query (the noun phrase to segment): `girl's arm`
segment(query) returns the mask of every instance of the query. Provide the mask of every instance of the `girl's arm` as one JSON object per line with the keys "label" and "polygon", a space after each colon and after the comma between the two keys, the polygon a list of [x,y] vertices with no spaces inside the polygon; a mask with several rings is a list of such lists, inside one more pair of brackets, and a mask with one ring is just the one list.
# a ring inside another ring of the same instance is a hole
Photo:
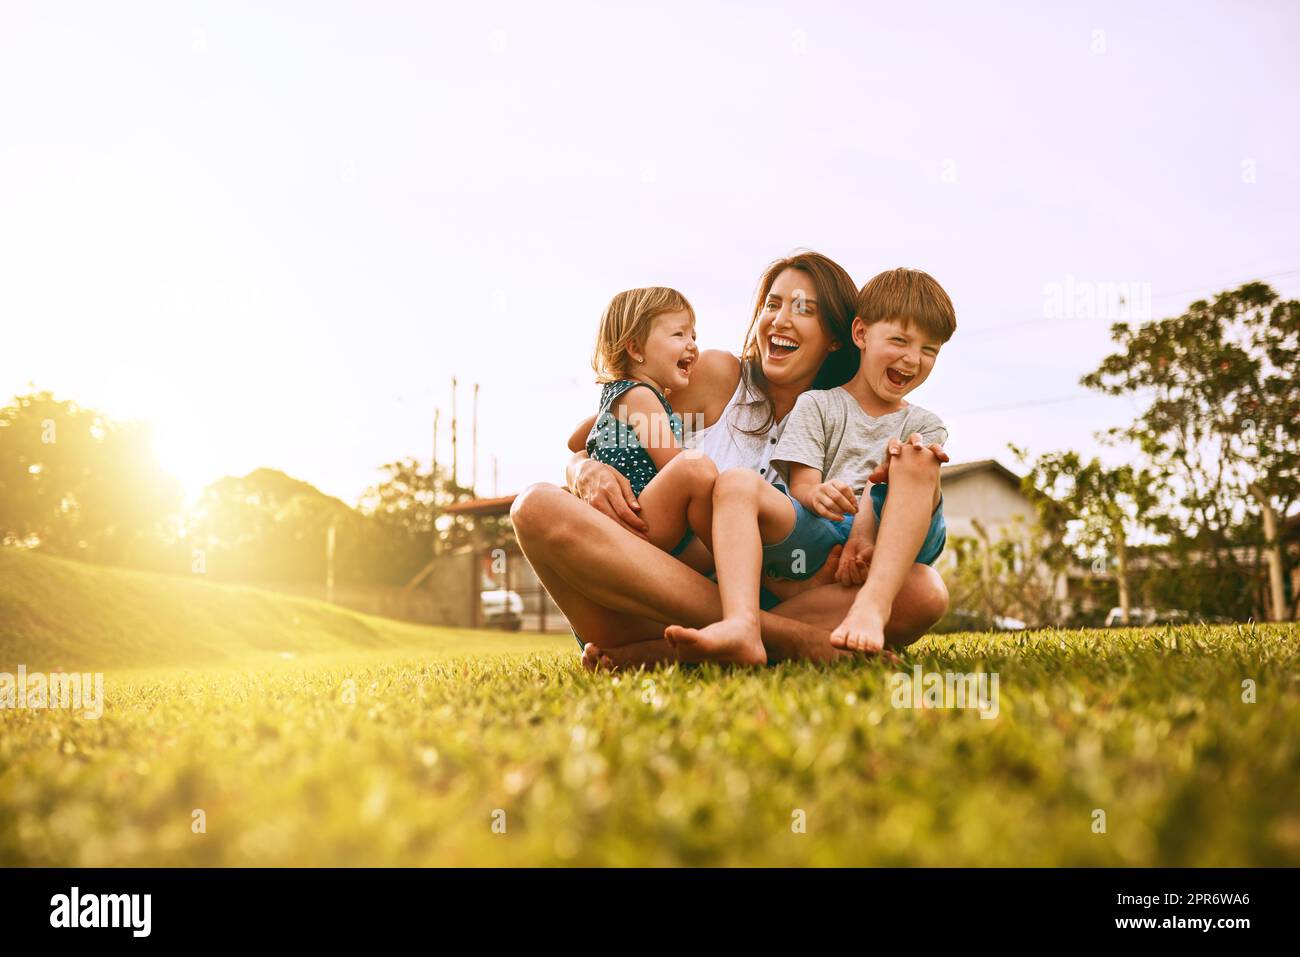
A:
{"label": "girl's arm", "polygon": [[647,451],[658,470],[664,469],[682,450],[680,443],[670,427],[669,417],[659,400],[649,388],[629,388],[612,406],[611,410],[617,418],[627,423],[634,431],[643,449]]}

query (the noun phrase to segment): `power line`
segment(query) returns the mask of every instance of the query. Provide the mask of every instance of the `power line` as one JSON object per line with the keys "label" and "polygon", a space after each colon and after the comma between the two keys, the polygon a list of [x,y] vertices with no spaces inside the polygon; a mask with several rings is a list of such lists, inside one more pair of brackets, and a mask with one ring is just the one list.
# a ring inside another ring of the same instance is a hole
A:
{"label": "power line", "polygon": [[957,417],[1020,409],[1030,407],[1057,404],[1098,397],[1097,394],[1084,393],[1075,395],[1041,399],[991,406],[964,411],[953,417]]}

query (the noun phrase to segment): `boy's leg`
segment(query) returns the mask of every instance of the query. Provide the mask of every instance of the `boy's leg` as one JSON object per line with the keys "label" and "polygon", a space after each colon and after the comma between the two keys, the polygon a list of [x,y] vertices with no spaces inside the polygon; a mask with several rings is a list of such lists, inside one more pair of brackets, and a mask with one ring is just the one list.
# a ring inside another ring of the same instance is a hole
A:
{"label": "boy's leg", "polygon": [[713,541],[724,546],[714,552],[724,619],[701,629],[670,625],[665,631],[666,641],[696,661],[700,658],[744,664],[762,664],[767,661],[759,627],[759,589],[761,577],[763,544],[782,541],[794,529],[795,511],[788,497],[748,469],[734,469],[719,475],[714,487],[713,514]]}
{"label": "boy's leg", "polygon": [[883,647],[886,626],[893,603],[910,571],[929,529],[932,514],[939,501],[939,460],[927,449],[906,444],[890,467],[888,495],[885,500],[867,578],[844,621],[832,633],[832,646],[855,651],[877,652]]}

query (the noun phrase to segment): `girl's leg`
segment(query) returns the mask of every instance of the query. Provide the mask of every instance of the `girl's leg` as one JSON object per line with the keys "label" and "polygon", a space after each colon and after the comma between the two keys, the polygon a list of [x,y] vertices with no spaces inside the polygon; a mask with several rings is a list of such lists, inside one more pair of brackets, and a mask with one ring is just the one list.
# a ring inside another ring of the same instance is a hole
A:
{"label": "girl's leg", "polygon": [[876,652],[882,648],[886,639],[886,629],[896,598],[915,563],[915,559],[928,531],[933,511],[939,500],[939,461],[930,451],[904,444],[904,448],[890,467],[890,484],[867,577],[843,622],[832,633],[832,645],[854,651]]}
{"label": "girl's leg", "polygon": [[678,545],[688,530],[692,530],[703,545],[694,540],[677,558],[702,574],[713,570],[713,561],[707,547],[712,540],[712,498],[717,469],[709,457],[695,450],[687,450],[678,455],[646,485],[638,499],[642,507],[639,514],[649,527],[648,538],[653,545],[668,553]]}
{"label": "girl's leg", "polygon": [[795,524],[795,511],[788,498],[750,469],[734,469],[719,475],[714,488],[713,539],[721,546],[715,553],[723,615],[722,619],[702,629],[670,626],[664,634],[669,643],[691,657],[742,664],[763,664],[767,659],[759,623],[759,590],[761,578],[763,543],[780,541],[789,535]]}

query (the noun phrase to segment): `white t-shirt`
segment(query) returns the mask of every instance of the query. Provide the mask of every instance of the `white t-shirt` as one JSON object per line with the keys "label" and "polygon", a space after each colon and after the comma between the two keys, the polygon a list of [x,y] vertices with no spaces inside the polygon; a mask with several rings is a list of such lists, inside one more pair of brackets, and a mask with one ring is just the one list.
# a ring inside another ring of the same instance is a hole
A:
{"label": "white t-shirt", "polygon": [[745,434],[742,429],[754,429],[763,423],[764,416],[761,406],[751,405],[752,393],[748,392],[743,374],[741,380],[717,421],[708,427],[697,431],[686,442],[687,447],[697,449],[708,455],[720,472],[736,468],[747,468],[758,472],[770,482],[779,478],[769,463],[778,442],[784,420],[772,424],[768,430],[757,435]]}

